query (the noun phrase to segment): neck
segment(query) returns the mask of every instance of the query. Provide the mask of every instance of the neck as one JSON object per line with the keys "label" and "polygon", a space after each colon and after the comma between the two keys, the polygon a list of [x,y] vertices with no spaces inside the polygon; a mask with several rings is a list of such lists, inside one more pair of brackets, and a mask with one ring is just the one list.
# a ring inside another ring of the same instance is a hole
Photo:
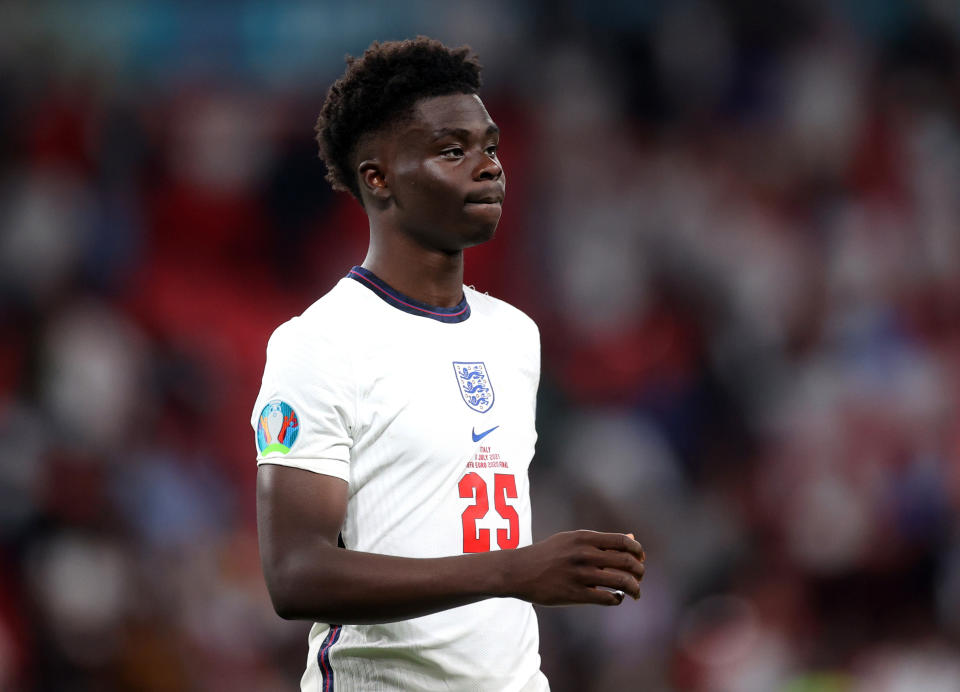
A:
{"label": "neck", "polygon": [[450,252],[424,247],[405,234],[377,229],[371,224],[370,245],[362,266],[398,291],[421,302],[440,307],[453,307],[463,299],[463,250]]}

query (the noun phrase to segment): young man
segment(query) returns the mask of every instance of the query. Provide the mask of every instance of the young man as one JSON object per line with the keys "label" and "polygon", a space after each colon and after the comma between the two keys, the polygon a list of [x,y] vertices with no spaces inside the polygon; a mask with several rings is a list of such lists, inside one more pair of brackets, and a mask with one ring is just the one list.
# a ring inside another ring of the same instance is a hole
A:
{"label": "young man", "polygon": [[463,249],[491,239],[500,217],[506,182],[497,154],[499,132],[477,95],[480,67],[467,48],[452,50],[430,39],[373,44],[330,89],[316,130],[332,186],[353,193],[369,216],[370,242],[367,258],[303,314],[280,326],[270,339],[262,387],[252,416],[258,444],[258,524],[263,568],[273,605],[281,617],[314,620],[302,690],[477,690],[547,690],[549,685],[540,670],[537,623],[531,603],[619,605],[625,593],[638,598],[645,554],[630,535],[573,531],[532,544],[528,476],[536,436],[534,416],[539,374],[539,333],[530,318],[503,302],[463,286]]}

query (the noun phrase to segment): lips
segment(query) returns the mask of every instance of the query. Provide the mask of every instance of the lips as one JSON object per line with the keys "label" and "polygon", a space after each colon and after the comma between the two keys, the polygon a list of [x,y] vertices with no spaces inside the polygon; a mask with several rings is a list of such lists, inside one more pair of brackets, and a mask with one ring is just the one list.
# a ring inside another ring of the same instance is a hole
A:
{"label": "lips", "polygon": [[500,189],[496,191],[489,191],[472,195],[468,195],[465,201],[466,204],[501,204],[505,195],[503,193]]}

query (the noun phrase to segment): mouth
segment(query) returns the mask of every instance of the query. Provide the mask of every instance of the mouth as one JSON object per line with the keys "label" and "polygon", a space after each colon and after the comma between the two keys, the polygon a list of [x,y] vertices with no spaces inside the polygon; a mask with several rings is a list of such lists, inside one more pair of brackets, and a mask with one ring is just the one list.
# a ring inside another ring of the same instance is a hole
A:
{"label": "mouth", "polygon": [[503,193],[498,191],[499,192],[490,192],[479,195],[469,196],[466,198],[465,205],[492,205],[500,206],[502,203],[504,198]]}
{"label": "mouth", "polygon": [[463,207],[466,213],[494,220],[499,219],[502,212],[502,197],[490,197],[488,198],[480,198],[466,201]]}

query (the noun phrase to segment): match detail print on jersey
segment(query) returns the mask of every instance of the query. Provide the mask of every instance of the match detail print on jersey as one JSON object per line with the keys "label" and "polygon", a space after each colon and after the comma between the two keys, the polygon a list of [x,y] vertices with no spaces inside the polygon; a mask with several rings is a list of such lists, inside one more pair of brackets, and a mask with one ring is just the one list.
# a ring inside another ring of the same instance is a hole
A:
{"label": "match detail print on jersey", "polygon": [[257,445],[260,453],[264,455],[276,452],[283,454],[289,453],[299,434],[299,419],[293,408],[287,403],[278,399],[267,403],[260,413],[257,431]]}
{"label": "match detail print on jersey", "polygon": [[462,397],[469,408],[481,413],[485,413],[492,408],[494,401],[494,391],[484,362],[453,362],[453,366]]}

